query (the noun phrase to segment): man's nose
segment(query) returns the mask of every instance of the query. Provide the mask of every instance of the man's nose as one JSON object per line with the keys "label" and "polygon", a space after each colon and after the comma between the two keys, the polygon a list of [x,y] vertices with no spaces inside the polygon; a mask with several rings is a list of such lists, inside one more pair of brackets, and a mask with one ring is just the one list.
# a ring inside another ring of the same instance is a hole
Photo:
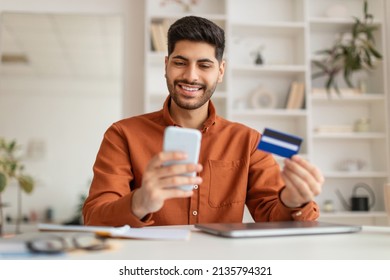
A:
{"label": "man's nose", "polygon": [[198,81],[199,77],[198,74],[198,70],[196,66],[197,65],[188,65],[188,66],[185,70],[183,74],[183,78],[188,81],[191,82],[193,82]]}

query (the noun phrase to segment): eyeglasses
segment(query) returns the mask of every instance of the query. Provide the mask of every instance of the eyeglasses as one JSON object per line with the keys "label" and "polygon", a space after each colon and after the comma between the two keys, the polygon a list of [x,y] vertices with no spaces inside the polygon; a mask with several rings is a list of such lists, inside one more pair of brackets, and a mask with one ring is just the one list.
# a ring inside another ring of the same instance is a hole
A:
{"label": "eyeglasses", "polygon": [[27,248],[34,253],[55,254],[62,253],[68,251],[72,249],[80,249],[90,251],[95,251],[107,249],[109,247],[106,241],[106,238],[92,235],[74,235],[70,237],[71,245],[70,247],[68,241],[67,243],[67,238],[62,236],[54,235],[47,235],[47,236],[36,238],[26,241]]}

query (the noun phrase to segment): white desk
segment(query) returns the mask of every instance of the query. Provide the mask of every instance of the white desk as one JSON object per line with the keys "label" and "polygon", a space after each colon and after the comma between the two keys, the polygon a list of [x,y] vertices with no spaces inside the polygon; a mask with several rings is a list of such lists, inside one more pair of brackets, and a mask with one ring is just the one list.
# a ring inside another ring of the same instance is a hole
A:
{"label": "white desk", "polygon": [[78,260],[84,259],[95,260],[99,259],[130,260],[162,260],[166,259],[189,260],[232,260],[236,259],[259,260],[333,260],[337,259],[358,260],[390,260],[390,227],[363,227],[363,231],[358,233],[342,234],[277,237],[233,239],[214,236],[195,230],[192,226],[188,227],[193,230],[189,240],[181,241],[134,240],[126,239],[109,239],[112,249],[94,252],[74,251],[65,255],[48,257],[44,256],[33,258],[42,259],[71,259]]}

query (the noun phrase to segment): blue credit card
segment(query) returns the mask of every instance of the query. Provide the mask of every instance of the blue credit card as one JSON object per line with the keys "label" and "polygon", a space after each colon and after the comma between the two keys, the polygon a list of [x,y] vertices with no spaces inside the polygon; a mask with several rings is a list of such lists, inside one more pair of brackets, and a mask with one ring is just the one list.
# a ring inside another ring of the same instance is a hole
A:
{"label": "blue credit card", "polygon": [[267,128],[265,128],[257,148],[264,151],[271,153],[276,154],[283,157],[290,158],[294,155],[298,153],[302,142],[302,138],[292,135],[281,132]]}

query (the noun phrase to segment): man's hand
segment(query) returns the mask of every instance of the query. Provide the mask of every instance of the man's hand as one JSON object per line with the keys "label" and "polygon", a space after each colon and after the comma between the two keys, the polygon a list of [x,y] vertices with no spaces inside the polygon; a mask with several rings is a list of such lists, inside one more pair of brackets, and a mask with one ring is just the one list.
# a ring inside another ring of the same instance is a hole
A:
{"label": "man's hand", "polygon": [[284,161],[285,165],[282,172],[282,176],[285,182],[286,186],[281,193],[281,199],[284,204],[288,207],[294,208],[295,207],[299,207],[311,201],[321,192],[323,183],[324,183],[324,178],[322,174],[319,169],[302,158],[296,155],[291,158]]}
{"label": "man's hand", "polygon": [[202,169],[201,164],[180,164],[167,166],[163,166],[164,162],[175,160],[181,160],[186,159],[186,154],[179,152],[161,152],[152,158],[147,167],[143,175],[142,186],[134,192],[132,200],[132,210],[134,214],[141,219],[148,214],[160,210],[163,206],[165,200],[172,198],[181,198],[190,197],[193,192],[192,191],[185,191],[175,187],[183,185],[193,184],[193,185],[202,183],[202,177],[193,177],[181,175],[185,173],[195,172],[199,173]]}

